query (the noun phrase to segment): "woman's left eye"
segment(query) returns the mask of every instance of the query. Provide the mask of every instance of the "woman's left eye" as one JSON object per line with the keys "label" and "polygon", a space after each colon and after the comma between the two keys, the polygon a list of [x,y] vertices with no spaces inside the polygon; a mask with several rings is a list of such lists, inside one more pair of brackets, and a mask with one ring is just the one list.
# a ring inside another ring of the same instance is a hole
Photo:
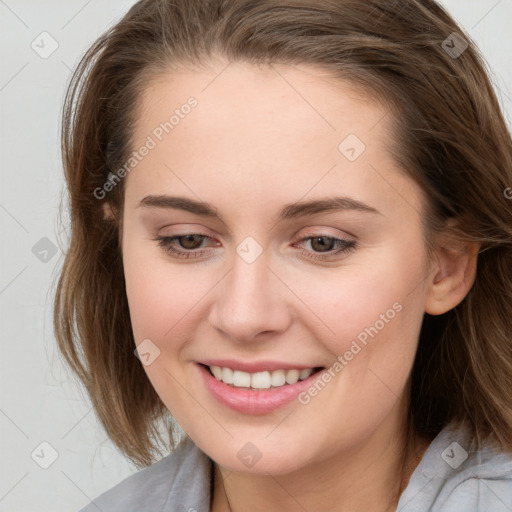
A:
{"label": "woman's left eye", "polygon": [[[301,242],[308,241],[313,249],[315,247],[322,249],[321,253],[307,254],[308,251],[302,251],[306,256],[316,260],[326,260],[336,255],[343,253],[347,253],[354,249],[356,245],[355,241],[346,240],[326,235],[319,234],[314,236],[307,237],[300,240]],[[327,253],[327,257],[322,255],[323,252]],[[327,247],[326,251],[322,250]]]}
{"label": "woman's left eye", "polygon": [[[209,250],[207,249],[200,249],[203,241],[211,238],[205,235],[192,233],[188,234],[172,236],[159,236],[154,239],[166,252],[179,258],[196,258],[201,256]],[[317,260],[326,260],[340,253],[346,253],[354,249],[356,245],[355,241],[346,240],[322,234],[306,237],[299,240],[299,243],[309,242],[314,251],[302,250],[301,253],[309,258]],[[320,252],[315,252],[315,248],[320,250]],[[175,241],[180,247],[176,247]]]}

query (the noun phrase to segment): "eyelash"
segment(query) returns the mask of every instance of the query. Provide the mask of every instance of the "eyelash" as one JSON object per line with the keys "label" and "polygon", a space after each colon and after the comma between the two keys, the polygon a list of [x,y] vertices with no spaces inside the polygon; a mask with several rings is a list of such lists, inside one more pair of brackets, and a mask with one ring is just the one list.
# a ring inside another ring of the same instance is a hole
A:
{"label": "eyelash", "polygon": [[[338,249],[334,251],[334,249],[326,253],[318,253],[314,256],[312,256],[310,251],[301,250],[301,254],[306,256],[311,259],[316,260],[326,261],[339,254],[348,253],[356,248],[356,242],[337,238],[323,234],[316,234],[315,236],[311,236],[300,239],[299,242],[310,240],[317,238],[325,238],[328,240],[333,240],[338,247]],[[158,242],[158,246],[163,248],[166,252],[179,258],[197,258],[203,255],[208,250],[181,250],[177,249],[171,245],[175,240],[189,236],[197,235],[206,239],[211,238],[206,235],[203,235],[199,233],[186,233],[188,234],[176,235],[171,237],[167,236],[160,236],[153,239],[154,241]],[[325,256],[322,254],[328,254]]]}

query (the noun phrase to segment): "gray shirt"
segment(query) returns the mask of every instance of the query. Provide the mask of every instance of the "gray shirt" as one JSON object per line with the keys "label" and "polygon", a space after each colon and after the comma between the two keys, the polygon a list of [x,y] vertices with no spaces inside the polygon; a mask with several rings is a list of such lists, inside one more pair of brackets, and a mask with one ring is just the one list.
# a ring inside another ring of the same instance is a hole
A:
{"label": "gray shirt", "polygon": [[[401,495],[396,512],[512,512],[512,456],[489,446],[474,451],[475,443],[466,429],[448,425],[442,430],[432,442],[413,473],[407,486]],[[210,490],[214,464],[187,436],[173,452],[156,463],[128,477],[112,488],[99,496],[79,512],[209,512]]]}

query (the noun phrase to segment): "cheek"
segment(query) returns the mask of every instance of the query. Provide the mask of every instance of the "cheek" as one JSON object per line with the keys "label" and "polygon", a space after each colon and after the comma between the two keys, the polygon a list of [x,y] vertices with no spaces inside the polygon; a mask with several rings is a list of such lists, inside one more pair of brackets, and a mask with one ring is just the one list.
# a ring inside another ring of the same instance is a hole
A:
{"label": "cheek", "polygon": [[[180,357],[197,323],[197,304],[206,292],[202,292],[197,285],[191,286],[191,274],[176,265],[171,265],[162,258],[138,249],[132,250],[128,242],[124,260],[126,288],[132,328],[136,345],[143,343],[141,347],[149,347],[152,361],[144,365],[144,369],[155,390],[178,421],[197,421],[201,420],[199,411],[187,406],[187,395],[180,384],[183,380]],[[186,410],[185,416],[180,414]],[[151,344],[144,340],[151,340]]]}
{"label": "cheek", "polygon": [[417,318],[423,315],[420,284],[425,276],[422,271],[420,254],[417,258],[406,257],[399,247],[378,248],[356,264],[347,263],[347,267],[340,267],[335,269],[305,273],[299,278],[291,274],[286,277],[293,285],[293,291],[310,310],[312,314],[308,314],[313,323],[309,326],[317,325],[316,334],[325,333],[319,338],[329,345],[330,353],[341,354],[350,348],[353,340],[359,340],[363,346],[369,339],[384,338],[386,332],[396,335],[394,331],[407,325],[411,316],[415,318],[413,325],[417,325]]}
{"label": "cheek", "polygon": [[214,285],[217,274],[213,275],[211,271],[186,264],[172,264],[164,252],[157,253],[153,247],[145,241],[139,246],[128,239],[123,250],[123,260],[127,295],[133,332],[136,344],[147,338],[151,339],[163,350],[170,352],[177,351],[184,345],[197,324],[197,317],[201,312],[202,300]]}
{"label": "cheek", "polygon": [[172,327],[173,319],[168,313],[174,311],[179,302],[175,288],[177,283],[171,284],[159,269],[153,265],[145,266],[129,256],[124,262],[125,272],[126,288],[134,337],[137,343],[144,338],[157,338],[159,334]]}
{"label": "cheek", "polygon": [[[298,293],[317,315],[322,327],[316,329],[317,337],[332,355],[332,374],[342,378],[335,378],[336,395],[345,405],[358,410],[364,404],[372,404],[373,414],[379,407],[385,412],[403,391],[413,363],[424,312],[424,291],[421,285],[425,277],[424,270],[423,247],[419,239],[410,241],[407,252],[399,245],[376,249],[365,261],[332,273],[319,274],[306,280],[297,280]],[[368,409],[362,407],[361,415]]]}

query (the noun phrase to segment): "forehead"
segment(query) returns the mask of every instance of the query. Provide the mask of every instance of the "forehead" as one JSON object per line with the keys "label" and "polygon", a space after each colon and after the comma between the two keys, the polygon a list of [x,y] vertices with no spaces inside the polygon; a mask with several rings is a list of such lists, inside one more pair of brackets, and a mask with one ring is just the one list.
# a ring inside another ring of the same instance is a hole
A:
{"label": "forehead", "polygon": [[[183,192],[215,200],[245,193],[247,201],[261,204],[280,197],[291,201],[296,200],[314,190],[326,192],[345,188],[358,195],[366,185],[377,184],[375,166],[383,172],[395,166],[386,150],[390,140],[392,115],[385,103],[379,103],[352,84],[329,76],[327,72],[310,66],[292,66],[286,65],[258,66],[245,63],[222,63],[205,69],[182,69],[160,75],[143,91],[133,138],[133,147],[135,151],[151,138],[153,147],[128,177],[126,200],[144,195],[169,192],[177,187]],[[383,192],[373,190],[373,196]]]}
{"label": "forehead", "polygon": [[[292,128],[297,132],[314,134],[321,131],[340,137],[347,128],[361,135],[387,117],[381,135],[387,134],[391,117],[386,101],[378,102],[376,97],[355,84],[335,77],[329,71],[310,65],[288,65],[284,64],[258,65],[241,62],[221,62],[208,67],[198,68],[181,68],[157,75],[141,92],[141,101],[136,132],[140,139],[149,128],[146,123],[162,122],[183,105],[192,95],[196,98],[200,107],[194,111],[193,120],[186,125],[194,124],[194,118],[205,130],[216,126],[225,127],[223,123],[227,123],[233,132],[239,126],[244,128],[243,137],[251,126],[261,139],[264,134],[261,129],[270,136],[276,132],[286,134]],[[293,121],[302,120],[308,124],[295,125]],[[282,133],[283,127],[288,129]]]}

